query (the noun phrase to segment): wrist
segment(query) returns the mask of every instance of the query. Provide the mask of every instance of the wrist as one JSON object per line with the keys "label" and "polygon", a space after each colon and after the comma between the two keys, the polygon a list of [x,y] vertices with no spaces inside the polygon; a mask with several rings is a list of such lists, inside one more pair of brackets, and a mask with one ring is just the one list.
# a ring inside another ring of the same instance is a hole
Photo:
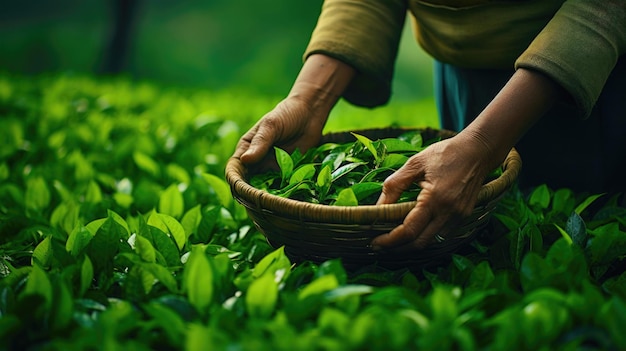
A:
{"label": "wrist", "polygon": [[355,69],[341,61],[325,55],[319,54],[314,54],[307,58],[300,72],[289,93],[288,98],[294,98],[304,102],[313,110],[328,113],[339,99],[347,87],[355,73]]}
{"label": "wrist", "polygon": [[473,145],[481,145],[488,158],[486,162],[491,166],[495,167],[502,162],[510,150],[517,142],[546,112],[561,95],[561,89],[554,81],[540,73],[519,68],[499,93],[481,113],[459,135]]}

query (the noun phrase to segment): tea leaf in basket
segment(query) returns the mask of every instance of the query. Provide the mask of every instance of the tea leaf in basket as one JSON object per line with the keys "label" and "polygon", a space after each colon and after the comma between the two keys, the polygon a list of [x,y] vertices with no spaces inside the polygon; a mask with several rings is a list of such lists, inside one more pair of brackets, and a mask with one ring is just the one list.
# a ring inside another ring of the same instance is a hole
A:
{"label": "tea leaf in basket", "polygon": [[382,182],[390,175],[396,170],[392,168],[383,167],[379,167],[366,173],[361,179],[360,182],[371,182],[375,181],[378,182]]}
{"label": "tea leaf in basket", "polygon": [[322,164],[322,168],[326,166],[328,166],[333,170],[334,170],[340,167],[340,166],[345,160],[347,156],[345,152],[341,149],[337,148],[331,152],[323,159]]}
{"label": "tea leaf in basket", "polygon": [[311,180],[315,174],[316,170],[314,164],[304,164],[293,171],[288,184],[298,183],[307,180]]}
{"label": "tea leaf in basket", "polygon": [[305,156],[305,155],[302,154],[299,148],[296,148],[290,156],[294,165],[294,167],[297,167],[301,162]]}
{"label": "tea leaf in basket", "polygon": [[355,195],[355,194],[351,188],[346,188],[342,190],[341,190],[337,196],[337,198],[334,204],[336,206],[358,206],[358,201]]}
{"label": "tea leaf in basket", "polygon": [[350,133],[353,135],[357,138],[358,141],[362,143],[373,156],[377,164],[381,163],[380,162],[380,158],[381,158],[375,147],[373,141],[368,138],[362,135],[361,135],[354,133]]}
{"label": "tea leaf in basket", "polygon": [[408,157],[406,156],[401,154],[391,153],[386,156],[383,160],[381,164],[381,167],[396,169],[398,169],[405,164],[408,159]]}
{"label": "tea leaf in basket", "polygon": [[296,193],[299,191],[307,191],[307,192],[311,189],[309,185],[312,182],[302,181],[303,182],[294,183],[290,184],[283,188],[276,190],[269,191],[275,195],[287,198],[294,198]]}
{"label": "tea leaf in basket", "polygon": [[294,166],[293,161],[291,157],[285,150],[275,147],[275,154],[278,165],[281,171],[281,178],[283,183],[287,182],[291,175],[293,171]]}
{"label": "tea leaf in basket", "polygon": [[367,164],[364,162],[352,162],[354,163],[349,163],[342,166],[333,171],[331,175],[331,179],[333,182],[344,175],[352,171],[358,167]]}
{"label": "tea leaf in basket", "polygon": [[320,198],[320,202],[323,202],[327,195],[331,185],[331,170],[329,166],[324,166],[319,173],[316,182],[318,192]]}
{"label": "tea leaf in basket", "polygon": [[360,203],[364,200],[373,195],[379,194],[382,189],[382,184],[377,182],[363,182],[361,183],[354,184],[351,188],[356,197]]}
{"label": "tea leaf in basket", "polygon": [[419,131],[412,131],[401,134],[398,138],[400,140],[406,141],[415,147],[420,149],[421,150],[427,145],[430,143],[424,143],[422,135]]}
{"label": "tea leaf in basket", "polygon": [[387,153],[397,153],[410,152],[414,153],[418,152],[422,150],[421,141],[419,146],[414,145],[406,141],[400,139],[394,138],[385,138],[387,139],[382,139],[378,142],[383,145]]}
{"label": "tea leaf in basket", "polygon": [[[339,143],[326,143],[310,149],[304,154],[297,150],[291,155],[279,148],[275,148],[277,161],[281,172],[274,171],[253,175],[250,180],[250,184],[257,188],[279,196],[312,203],[344,205],[351,206],[362,204],[374,204],[386,178],[406,163],[409,158],[436,140],[425,143],[419,130],[405,133],[397,138],[378,139],[374,141],[360,134],[351,133],[357,140],[353,142]],[[420,188],[415,184],[404,192],[399,201],[414,201]],[[349,188],[351,191],[341,192]]]}

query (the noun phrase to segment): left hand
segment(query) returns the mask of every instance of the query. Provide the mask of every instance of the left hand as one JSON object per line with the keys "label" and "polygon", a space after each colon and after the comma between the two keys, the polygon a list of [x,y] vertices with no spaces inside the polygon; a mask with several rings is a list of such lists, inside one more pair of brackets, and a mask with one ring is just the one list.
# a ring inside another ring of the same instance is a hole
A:
{"label": "left hand", "polygon": [[409,159],[407,163],[384,181],[382,193],[377,204],[387,204],[396,202],[403,191],[416,181],[422,189],[418,195],[416,205],[406,216],[403,223],[388,233],[376,237],[372,242],[372,248],[396,251],[408,251],[422,248],[434,242],[436,233],[445,238],[447,230],[472,212],[485,177],[491,170],[487,149],[479,138],[457,136],[437,142]]}

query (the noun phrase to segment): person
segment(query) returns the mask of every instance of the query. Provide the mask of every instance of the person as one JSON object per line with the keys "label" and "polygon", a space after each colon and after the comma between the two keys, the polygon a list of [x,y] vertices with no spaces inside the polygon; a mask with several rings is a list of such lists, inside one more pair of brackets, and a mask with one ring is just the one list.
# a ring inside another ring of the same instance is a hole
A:
{"label": "person", "polygon": [[358,106],[373,107],[385,104],[390,96],[394,62],[405,17],[410,14],[417,41],[435,60],[435,94],[442,128],[458,131],[455,136],[434,144],[409,159],[405,165],[385,180],[378,204],[393,203],[410,184],[417,182],[421,188],[415,207],[397,228],[372,240],[372,246],[377,250],[405,251],[419,249],[444,238],[447,229],[471,212],[485,176],[502,162],[512,147],[517,147],[524,163],[519,181],[521,187],[545,183],[552,187],[568,187],[576,191],[624,191],[626,148],[626,0],[420,0],[361,0],[326,0],[304,55],[304,63],[287,96],[242,136],[233,155],[249,166],[265,161],[271,147],[275,145],[291,151],[297,148],[305,150],[318,143],[330,112],[340,97]]}

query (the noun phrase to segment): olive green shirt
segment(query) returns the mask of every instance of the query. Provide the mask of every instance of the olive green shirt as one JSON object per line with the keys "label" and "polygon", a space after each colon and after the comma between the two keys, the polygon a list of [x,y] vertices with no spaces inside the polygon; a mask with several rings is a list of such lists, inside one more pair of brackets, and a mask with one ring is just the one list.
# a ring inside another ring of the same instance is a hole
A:
{"label": "olive green shirt", "polygon": [[423,49],[439,61],[468,68],[533,69],[548,75],[568,91],[583,117],[588,116],[617,60],[626,50],[626,0],[425,0],[326,0],[304,56],[321,53],[337,58],[355,67],[358,73],[343,96],[356,105],[372,107],[387,103],[391,93],[391,81],[401,33],[407,12],[411,15],[416,38]]}

